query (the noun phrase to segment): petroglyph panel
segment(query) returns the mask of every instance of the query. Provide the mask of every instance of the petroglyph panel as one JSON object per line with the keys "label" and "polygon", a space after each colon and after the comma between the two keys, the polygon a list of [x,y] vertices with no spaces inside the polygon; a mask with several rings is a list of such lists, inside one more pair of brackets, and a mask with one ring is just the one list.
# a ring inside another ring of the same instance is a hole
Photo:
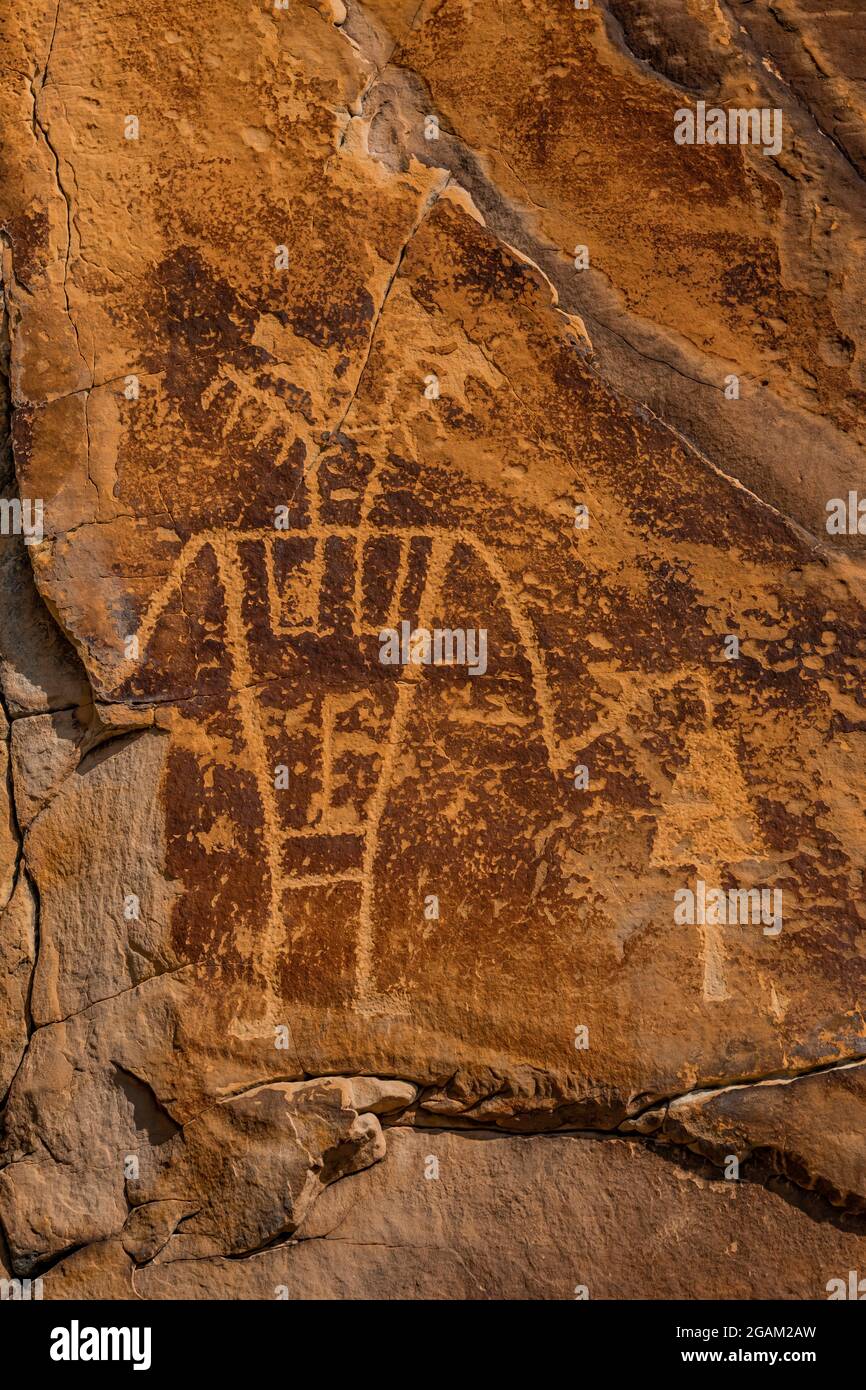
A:
{"label": "petroglyph panel", "polygon": [[[154,1297],[219,1278],[212,1265],[295,1236],[321,1187],[384,1159],[388,1125],[501,1131],[617,1130],[617,1164],[671,1206],[668,1167],[724,1163],[728,1139],[815,1204],[782,1220],[766,1192],[740,1207],[796,1244],[783,1287],[804,1295],[806,1251],[852,1261],[861,1233],[812,1232],[826,1205],[860,1214],[866,1180],[845,1144],[821,1148],[820,1107],[841,1094],[860,1125],[866,784],[863,445],[862,93],[840,57],[839,26],[801,3],[707,6],[648,1],[503,7],[442,3],[216,3],[195,11],[152,0],[130,13],[93,0],[8,17],[2,99],[12,176],[0,183],[12,451],[8,493],[41,500],[40,536],[3,536],[0,655],[11,783],[1,993],[15,1017],[1,1035],[5,1084],[0,1223],[16,1275],[62,1260],[71,1283],[117,1295],[145,1264]],[[482,1186],[490,1174],[451,1135],[433,1145]],[[805,62],[821,43],[836,65],[832,102]],[[626,1289],[605,1242],[603,1290]],[[699,1208],[722,1200],[702,1169]],[[797,1095],[797,1131],[785,1129],[787,1092]],[[728,1293],[756,1290],[739,1267]],[[396,1143],[407,1166],[419,1135]],[[40,1193],[63,1184],[46,1215]]]}

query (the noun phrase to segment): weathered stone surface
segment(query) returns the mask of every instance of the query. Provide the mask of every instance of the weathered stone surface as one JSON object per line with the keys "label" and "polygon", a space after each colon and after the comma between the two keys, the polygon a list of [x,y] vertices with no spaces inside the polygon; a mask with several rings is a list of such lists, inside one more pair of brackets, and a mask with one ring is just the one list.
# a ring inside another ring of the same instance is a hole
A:
{"label": "weathered stone surface", "polygon": [[10,749],[11,727],[4,714],[0,710],[0,907],[6,908],[12,895],[18,870],[19,840],[16,822],[16,813],[12,791],[10,760]]}
{"label": "weathered stone surface", "polygon": [[79,750],[87,732],[72,711],[65,710],[57,713],[16,719],[11,730],[11,774],[15,791],[15,808],[20,828],[27,829],[34,818],[49,802],[79,763]]}
{"label": "weathered stone surface", "polygon": [[42,1298],[63,1300],[96,1299],[125,1300],[137,1297],[133,1281],[135,1268],[118,1239],[91,1244],[76,1252],[54,1268],[48,1276],[43,1277]]}
{"label": "weathered stone surface", "polygon": [[[165,769],[166,738],[148,730],[99,745],[77,764],[27,831],[25,849],[28,866],[40,895],[40,953],[33,983],[33,1013],[38,1025],[59,1019],[182,964],[170,944],[169,922],[176,889],[165,869],[163,821],[158,800]],[[68,741],[62,741],[60,756],[73,757]]]}
{"label": "weathered stone surface", "polygon": [[36,956],[35,927],[35,908],[29,883],[21,870],[19,833],[12,790],[9,744],[12,730],[4,714],[0,711],[0,851],[0,1098],[5,1096],[25,1049],[28,1037],[30,984]]}
{"label": "weathered stone surface", "polygon": [[[350,10],[375,16],[397,41],[384,46],[390,61],[366,106],[383,145],[393,121],[403,130],[406,81],[422,111],[438,113],[444,135],[426,150],[417,118],[412,148],[417,157],[452,167],[498,231],[537,259],[559,287],[563,304],[583,314],[603,366],[614,383],[693,438],[710,458],[814,533],[823,532],[825,499],[859,483],[864,422],[862,233],[866,194],[842,147],[824,138],[836,120],[862,142],[862,84],[843,83],[859,110],[850,126],[832,86],[833,58],[822,62],[823,34],[862,57],[864,38],[859,6],[837,6],[829,19],[798,6],[736,0],[732,7],[651,0],[614,0],[577,13],[568,3],[479,12],[459,0],[402,9],[374,2]],[[702,99],[710,106],[777,109],[783,113],[784,144],[775,159],[751,145],[675,145],[671,135],[676,110]],[[734,411],[723,395],[726,374],[738,374],[743,391]],[[788,80],[803,97],[802,67],[817,105],[811,111],[793,97]],[[580,244],[589,249],[590,270],[576,272],[571,261]],[[502,49],[507,48],[508,80],[503,81]]]}
{"label": "weathered stone surface", "polygon": [[9,900],[0,914],[0,1031],[0,1095],[5,1096],[23,1056],[28,1038],[30,987],[36,956],[35,926],[36,922],[36,908],[31,887],[25,875],[20,874]]}
{"label": "weathered stone surface", "polygon": [[724,1165],[731,1154],[741,1161],[758,1156],[807,1190],[815,1190],[832,1203],[858,1213],[866,1211],[866,1158],[861,1140],[866,1122],[866,1079],[863,1062],[791,1081],[781,1080],[696,1094],[673,1101],[662,1115],[648,1117],[644,1130],[688,1147]]}
{"label": "weathered stone surface", "polygon": [[[164,1244],[183,1218],[183,1232],[171,1243],[189,1257],[218,1254],[244,1254],[298,1228],[323,1187],[336,1179],[361,1170],[385,1157],[385,1139],[375,1114],[354,1107],[355,1080],[335,1079],[261,1087],[208,1109],[165,1146],[158,1171],[129,1185],[129,1196],[137,1204],[124,1233],[124,1246],[139,1263],[153,1258],[158,1238]],[[401,1103],[401,1091],[389,1096],[387,1082],[375,1085],[374,1104]],[[141,1219],[146,1223],[143,1241],[136,1235]],[[191,1195],[184,1202],[176,1197],[186,1187]],[[172,1198],[160,1196],[164,1189]]]}
{"label": "weathered stone surface", "polygon": [[[866,752],[863,536],[827,533],[827,501],[863,486],[864,408],[864,39],[855,6],[651,0],[477,8],[463,0],[216,4],[189,13],[161,0],[122,13],[104,1],[40,4],[5,18],[0,93],[9,172],[0,183],[8,404],[17,489],[44,502],[44,535],[0,537],[0,646],[6,801],[0,811],[1,1227],[15,1273],[47,1269],[54,1297],[270,1297],[280,1283],[295,1297],[568,1297],[581,1281],[597,1296],[822,1297],[828,1278],[861,1264]],[[676,110],[703,102],[780,111],[780,148],[676,143]],[[484,633],[483,659],[383,662],[383,629]],[[677,920],[677,895],[697,887],[781,895],[778,918]],[[733,1152],[745,1165],[741,1185],[707,1176]],[[423,1176],[428,1152],[450,1176]]]}
{"label": "weathered stone surface", "polygon": [[5,702],[11,718],[79,708],[86,721],[91,703],[91,693],[83,670],[70,646],[61,636],[53,619],[36,591],[31,564],[23,542],[19,536],[0,536],[0,587],[4,596],[0,617],[0,678]]}
{"label": "weathered stone surface", "polygon": [[[296,1229],[325,1185],[383,1159],[387,1148],[376,1110],[400,1108],[415,1096],[415,1088],[374,1078],[336,1078],[262,1086],[213,1104],[181,1125],[159,1100],[147,1081],[104,1052],[109,1047],[120,1057],[117,1013],[106,1028],[85,1015],[37,1032],[13,1086],[0,1187],[0,1215],[16,1273],[26,1274],[41,1263],[122,1228],[122,1247],[140,1264],[152,1259],[167,1241],[190,1257],[244,1254]],[[159,1018],[140,995],[141,1033],[158,1029]],[[47,1211],[36,1196],[46,1182],[52,1189],[52,1205]],[[142,1040],[129,1039],[133,1053]]]}
{"label": "weathered stone surface", "polygon": [[[135,1276],[135,1291],[144,1298],[295,1299],[574,1299],[581,1285],[591,1299],[825,1298],[827,1282],[863,1265],[864,1239],[815,1220],[759,1186],[712,1180],[677,1168],[633,1143],[553,1136],[516,1139],[488,1134],[471,1137],[397,1129],[389,1132],[387,1162],[327,1190],[313,1211],[299,1243],[266,1251],[247,1261],[171,1259],[171,1246]],[[438,1163],[438,1178],[426,1178],[432,1156]]]}

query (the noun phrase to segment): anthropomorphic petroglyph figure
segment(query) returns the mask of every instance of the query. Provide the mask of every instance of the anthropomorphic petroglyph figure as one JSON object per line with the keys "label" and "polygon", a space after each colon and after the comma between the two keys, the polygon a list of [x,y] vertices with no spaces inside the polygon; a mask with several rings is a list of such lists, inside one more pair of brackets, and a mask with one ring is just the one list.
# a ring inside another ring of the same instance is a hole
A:
{"label": "anthropomorphic petroglyph figure", "polygon": [[[360,999],[370,995],[373,908],[380,823],[405,752],[406,723],[420,681],[433,679],[453,688],[467,680],[466,668],[381,663],[379,637],[383,628],[436,625],[508,628],[525,674],[532,710],[514,710],[511,717],[531,725],[530,736],[542,746],[552,774],[561,764],[545,670],[533,627],[520,608],[513,585],[490,547],[469,529],[438,525],[424,516],[408,520],[389,476],[360,477],[350,450],[323,459],[299,481],[298,497],[279,509],[276,525],[200,533],[188,541],[142,623],[139,638],[146,665],[148,645],[194,567],[209,564],[223,613],[219,624],[232,669],[230,702],[235,705],[242,735],[236,761],[253,780],[264,832],[262,847],[269,869],[267,924],[243,948],[257,960],[268,982],[302,904],[318,889],[352,897],[355,988]],[[489,612],[447,611],[454,595],[460,603],[467,584],[485,587]],[[497,652],[488,652],[491,680],[496,681]]]}

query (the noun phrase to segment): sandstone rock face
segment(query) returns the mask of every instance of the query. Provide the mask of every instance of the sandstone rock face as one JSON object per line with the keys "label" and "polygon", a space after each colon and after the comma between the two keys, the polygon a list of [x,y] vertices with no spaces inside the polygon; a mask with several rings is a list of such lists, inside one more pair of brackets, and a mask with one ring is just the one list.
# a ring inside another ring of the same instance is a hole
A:
{"label": "sandstone rock face", "polygon": [[0,92],[8,162],[0,187],[7,464],[0,542],[0,677],[3,771],[0,816],[0,1260],[10,1276],[43,1276],[46,1298],[816,1298],[866,1260],[864,941],[866,669],[866,370],[866,33],[858,5],[648,0],[477,7],[464,0],[254,1],[188,10],[157,0],[123,13],[102,2],[38,4],[5,19]]}

